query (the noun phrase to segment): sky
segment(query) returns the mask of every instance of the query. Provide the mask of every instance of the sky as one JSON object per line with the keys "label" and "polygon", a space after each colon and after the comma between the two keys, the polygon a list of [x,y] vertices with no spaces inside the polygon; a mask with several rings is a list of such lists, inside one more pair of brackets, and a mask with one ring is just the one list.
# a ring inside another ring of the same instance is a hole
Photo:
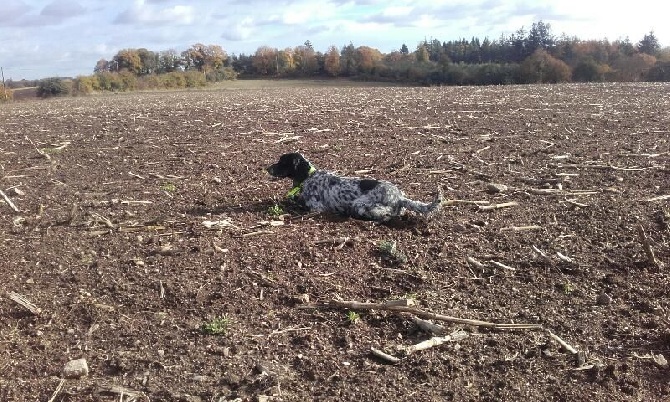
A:
{"label": "sky", "polygon": [[535,22],[541,21],[550,24],[553,35],[565,34],[583,39],[607,39],[611,41],[628,37],[635,44],[652,30],[663,47],[670,46],[670,24],[667,19],[669,6],[657,0],[638,0],[634,2],[590,0],[429,0],[238,0],[226,1],[204,0],[2,0],[0,4],[0,63],[6,79],[36,79],[57,76],[91,75],[98,59],[111,59],[120,50],[130,48],[145,48],[152,51],[174,50],[181,52],[196,43],[221,46],[229,54],[253,54],[260,45],[281,49],[303,45],[308,39],[317,51],[326,52],[329,46],[364,45],[379,49],[384,54],[398,49],[405,43],[413,51],[420,41],[436,39],[444,41],[475,37],[497,39],[503,34],[508,36],[523,27],[527,30]]}

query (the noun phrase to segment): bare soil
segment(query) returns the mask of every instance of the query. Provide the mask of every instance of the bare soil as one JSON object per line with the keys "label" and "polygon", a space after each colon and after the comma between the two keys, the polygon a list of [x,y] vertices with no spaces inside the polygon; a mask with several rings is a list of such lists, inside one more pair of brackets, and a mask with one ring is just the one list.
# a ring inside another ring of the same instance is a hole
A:
{"label": "bare soil", "polygon": [[[519,86],[470,88],[412,88],[298,85],[277,87],[256,82],[253,86],[197,91],[128,94],[14,103],[0,107],[0,267],[0,401],[243,401],[364,400],[387,401],[657,401],[670,400],[670,230],[670,86],[646,84]],[[302,212],[282,199],[291,183],[270,180],[264,169],[286,151],[300,150],[319,168],[392,181],[414,199],[430,200],[439,186],[447,198],[442,212],[430,221],[410,215],[389,225]],[[485,322],[539,324],[540,329],[500,329],[441,321],[454,340],[409,354],[402,349],[433,337],[414,323],[410,314],[381,310],[345,309],[331,304],[335,300],[378,303],[407,298],[423,311]],[[88,362],[89,375],[62,380],[65,363],[83,357]],[[33,313],[8,297],[13,291],[41,309]],[[395,365],[371,354],[371,347],[401,359]],[[383,250],[395,242],[395,255]],[[481,208],[511,202],[506,208]],[[547,330],[569,345],[567,350]]]}

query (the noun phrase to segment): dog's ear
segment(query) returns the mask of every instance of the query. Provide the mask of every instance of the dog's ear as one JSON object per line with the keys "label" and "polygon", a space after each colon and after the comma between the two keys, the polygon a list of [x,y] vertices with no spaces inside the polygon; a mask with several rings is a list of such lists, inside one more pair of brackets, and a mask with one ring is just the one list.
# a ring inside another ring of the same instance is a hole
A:
{"label": "dog's ear", "polygon": [[294,170],[295,168],[296,172],[302,161],[300,157],[296,154],[293,159]]}

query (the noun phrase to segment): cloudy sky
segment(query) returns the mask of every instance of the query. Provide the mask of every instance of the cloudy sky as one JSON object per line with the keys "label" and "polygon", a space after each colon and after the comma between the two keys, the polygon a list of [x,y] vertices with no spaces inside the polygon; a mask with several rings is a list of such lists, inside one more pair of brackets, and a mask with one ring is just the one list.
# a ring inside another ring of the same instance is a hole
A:
{"label": "cloudy sky", "polygon": [[541,20],[550,24],[555,36],[564,33],[584,39],[616,39],[628,37],[635,43],[653,29],[662,46],[670,46],[670,24],[667,19],[668,6],[656,0],[639,0],[632,2],[619,2],[595,0],[329,0],[314,1],[299,0],[0,0],[0,67],[4,68],[5,77],[16,80],[91,74],[97,60],[101,58],[111,59],[120,49],[143,47],[153,51],[173,49],[181,52],[196,42],[221,45],[227,52],[252,54],[259,46],[266,45],[277,48],[294,47],[310,40],[316,49],[324,53],[331,44],[340,47],[349,43],[374,47],[385,53],[398,49],[405,42],[412,51],[420,40],[434,38],[443,41],[472,36],[495,39]]}

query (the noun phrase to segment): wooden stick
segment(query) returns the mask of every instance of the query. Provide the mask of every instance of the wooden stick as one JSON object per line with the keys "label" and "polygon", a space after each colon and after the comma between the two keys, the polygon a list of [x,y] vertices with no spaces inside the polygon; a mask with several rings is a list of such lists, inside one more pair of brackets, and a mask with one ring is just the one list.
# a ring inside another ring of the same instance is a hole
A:
{"label": "wooden stick", "polygon": [[5,191],[0,190],[0,194],[5,200],[8,205],[16,212],[20,212],[20,211],[12,201],[4,192]]}
{"label": "wooden stick", "polygon": [[425,350],[435,346],[438,346],[444,343],[452,341],[457,341],[465,338],[469,335],[466,331],[456,330],[452,334],[441,337],[439,336],[435,336],[427,340],[421,342],[417,344],[408,346],[401,347],[401,349],[408,355],[418,351]]}
{"label": "wooden stick", "polygon": [[572,354],[576,354],[579,352],[578,351],[559,337],[553,333],[549,330],[546,330],[550,337],[558,342],[564,349]]}
{"label": "wooden stick", "polygon": [[386,361],[392,364],[396,364],[401,361],[401,359],[397,357],[393,356],[382,351],[371,347],[370,350],[373,355]]}
{"label": "wooden stick", "polygon": [[478,207],[480,211],[486,211],[495,210],[508,207],[517,206],[519,205],[519,203],[514,201],[510,202],[503,203],[490,205],[481,205]]}
{"label": "wooden stick", "polygon": [[542,325],[538,324],[502,324],[470,319],[465,319],[428,312],[420,309],[408,306],[398,306],[390,305],[389,302],[383,303],[369,303],[353,301],[345,301],[333,300],[322,305],[317,305],[317,307],[333,307],[350,309],[355,310],[383,310],[404,313],[409,313],[417,316],[417,317],[460,324],[497,329],[542,329]]}
{"label": "wooden stick", "polygon": [[436,335],[441,335],[445,333],[446,329],[444,326],[430,322],[432,321],[422,319],[418,317],[412,317],[412,321],[420,328],[425,332]]}

